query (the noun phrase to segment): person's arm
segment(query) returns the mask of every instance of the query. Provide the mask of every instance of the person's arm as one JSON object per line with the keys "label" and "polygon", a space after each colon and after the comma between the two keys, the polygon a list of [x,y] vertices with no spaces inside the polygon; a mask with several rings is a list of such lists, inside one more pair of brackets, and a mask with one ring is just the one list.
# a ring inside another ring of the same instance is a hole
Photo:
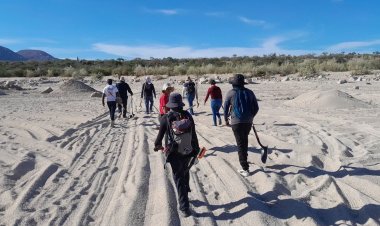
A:
{"label": "person's arm", "polygon": [[115,85],[116,92],[114,93],[116,93],[116,97],[120,97],[120,94],[118,89]]}
{"label": "person's arm", "polygon": [[194,154],[195,156],[199,154],[200,150],[200,147],[196,132],[195,123],[191,115],[189,113],[189,117],[192,122],[193,126],[192,133],[192,147],[194,151]]}
{"label": "person's arm", "polygon": [[207,92],[204,102],[205,105],[207,101],[211,91],[211,87],[210,87]]}
{"label": "person's arm", "polygon": [[144,94],[145,86],[145,82],[142,87],[141,94],[141,98],[143,98]]}
{"label": "person's arm", "polygon": [[252,92],[253,97],[252,100],[251,106],[252,106],[253,117],[255,117],[259,110],[258,102],[254,93]]}
{"label": "person's arm", "polygon": [[154,150],[157,151],[161,149],[162,147],[162,139],[163,139],[167,129],[167,115],[165,115],[161,117],[160,122],[160,126],[158,134],[154,143],[155,147]]}
{"label": "person's arm", "polygon": [[185,95],[185,91],[186,87],[184,85],[182,88],[182,96],[184,99]]}
{"label": "person's arm", "polygon": [[104,100],[106,96],[103,92],[102,97],[102,105],[105,106],[105,101]]}
{"label": "person's arm", "polygon": [[127,83],[126,85],[127,89],[127,93],[128,91],[131,95],[132,97],[133,93],[129,85]]}
{"label": "person's arm", "polygon": [[194,85],[195,89],[195,95],[197,102],[198,106],[199,105],[198,98],[198,88],[197,84]]}
{"label": "person's arm", "polygon": [[226,98],[224,104],[224,118],[227,126],[228,124],[229,126],[229,123],[228,118],[230,113],[229,110],[231,105],[232,93],[233,95],[232,91],[229,91],[226,96]]}
{"label": "person's arm", "polygon": [[156,98],[156,92],[153,84],[152,83],[153,95],[154,93],[154,98]]}

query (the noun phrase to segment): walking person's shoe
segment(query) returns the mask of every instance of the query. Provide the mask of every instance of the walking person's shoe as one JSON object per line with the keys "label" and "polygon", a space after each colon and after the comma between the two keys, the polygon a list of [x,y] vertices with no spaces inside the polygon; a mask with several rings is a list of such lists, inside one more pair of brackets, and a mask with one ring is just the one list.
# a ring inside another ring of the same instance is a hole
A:
{"label": "walking person's shoe", "polygon": [[219,119],[219,125],[222,125],[222,121],[220,116]]}
{"label": "walking person's shoe", "polygon": [[247,170],[239,169],[238,172],[239,173],[243,176],[246,177],[250,176],[249,175],[249,170]]}
{"label": "walking person's shoe", "polygon": [[188,208],[184,210],[180,210],[179,213],[182,217],[186,218],[192,215],[192,213],[189,208]]}
{"label": "walking person's shoe", "polygon": [[111,120],[111,122],[110,126],[113,127],[114,127],[114,120]]}

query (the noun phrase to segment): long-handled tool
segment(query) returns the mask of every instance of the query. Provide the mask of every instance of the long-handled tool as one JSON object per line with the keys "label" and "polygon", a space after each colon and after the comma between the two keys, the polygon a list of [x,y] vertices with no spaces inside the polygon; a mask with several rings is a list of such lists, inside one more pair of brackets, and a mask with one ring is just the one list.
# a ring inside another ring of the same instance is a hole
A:
{"label": "long-handled tool", "polygon": [[263,150],[261,152],[261,161],[264,163],[266,163],[268,154],[268,146],[266,146],[262,145],[259,138],[256,130],[253,124],[252,123],[252,127],[255,134],[255,136],[259,144]]}
{"label": "long-handled tool", "polygon": [[133,118],[135,116],[133,112],[133,96],[131,96],[131,101],[130,105],[131,109],[131,115],[130,113],[129,118]]}

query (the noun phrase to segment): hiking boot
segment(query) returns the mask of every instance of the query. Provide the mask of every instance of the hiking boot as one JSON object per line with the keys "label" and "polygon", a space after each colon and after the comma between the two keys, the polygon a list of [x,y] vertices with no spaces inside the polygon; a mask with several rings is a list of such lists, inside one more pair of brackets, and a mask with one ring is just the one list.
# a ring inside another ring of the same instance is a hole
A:
{"label": "hiking boot", "polygon": [[186,218],[192,215],[192,214],[189,208],[188,208],[184,210],[180,210],[179,213],[182,217]]}
{"label": "hiking boot", "polygon": [[238,172],[239,173],[243,176],[246,177],[250,176],[249,175],[249,171],[247,170],[239,169]]}

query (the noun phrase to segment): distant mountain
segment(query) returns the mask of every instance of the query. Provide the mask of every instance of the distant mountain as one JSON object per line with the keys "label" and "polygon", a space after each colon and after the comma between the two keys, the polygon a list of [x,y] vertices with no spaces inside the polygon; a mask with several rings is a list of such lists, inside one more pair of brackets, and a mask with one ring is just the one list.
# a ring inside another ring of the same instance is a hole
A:
{"label": "distant mountain", "polygon": [[18,54],[30,61],[47,61],[58,60],[49,54],[43,51],[39,50],[21,50],[16,53]]}
{"label": "distant mountain", "polygon": [[0,46],[0,61],[26,61],[27,59],[20,55],[7,48]]}

